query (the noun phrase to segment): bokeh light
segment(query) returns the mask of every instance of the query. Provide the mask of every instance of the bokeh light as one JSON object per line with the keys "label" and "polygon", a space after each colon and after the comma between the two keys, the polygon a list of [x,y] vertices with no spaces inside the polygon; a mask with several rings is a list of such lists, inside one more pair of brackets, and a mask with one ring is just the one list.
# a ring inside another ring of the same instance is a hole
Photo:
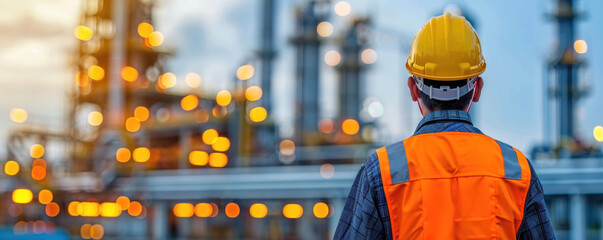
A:
{"label": "bokeh light", "polygon": [[211,204],[207,203],[199,203],[195,205],[194,212],[197,217],[208,217],[212,216],[213,212],[213,208],[212,208]]}
{"label": "bokeh light", "polygon": [[104,229],[102,225],[98,224],[95,224],[90,227],[90,237],[93,239],[102,239],[104,235]]}
{"label": "bokeh light", "polygon": [[221,106],[226,106],[229,104],[230,104],[232,97],[230,92],[226,90],[222,90],[217,93],[216,100],[217,104]]}
{"label": "bokeh light", "polygon": [[116,203],[120,205],[121,210],[127,210],[129,208],[130,204],[130,199],[128,197],[124,196],[121,196],[116,199]]}
{"label": "bokeh light", "polygon": [[140,121],[141,122],[148,120],[150,114],[149,109],[143,106],[139,106],[135,108],[134,113],[134,117]]}
{"label": "bokeh light", "polygon": [[228,203],[225,208],[225,213],[227,217],[232,218],[236,218],[240,213],[240,208],[238,204],[234,203]]}
{"label": "bokeh light", "polygon": [[361,61],[365,64],[372,64],[376,62],[377,60],[377,54],[375,50],[371,49],[366,49],[361,52]]}
{"label": "bokeh light", "polygon": [[54,217],[58,215],[60,211],[60,206],[55,202],[49,202],[45,207],[45,211],[46,215],[50,217]]}
{"label": "bokeh light", "polygon": [[78,39],[83,41],[87,41],[91,39],[93,37],[93,33],[94,34],[92,29],[86,26],[85,26],[80,25],[76,27],[74,31],[74,36]]}
{"label": "bokeh light", "polygon": [[122,209],[121,205],[117,203],[111,202],[102,202],[104,203],[100,204],[100,215],[104,217],[117,217],[121,215]]}
{"label": "bokeh light", "polygon": [[217,137],[215,143],[212,144],[212,149],[216,151],[223,152],[227,151],[230,147],[230,141],[228,138],[224,137]]}
{"label": "bokeh light", "polygon": [[25,204],[31,202],[33,198],[33,194],[32,194],[31,190],[27,189],[15,189],[12,193],[12,199],[14,203]]}
{"label": "bokeh light", "polygon": [[336,51],[332,50],[330,51],[329,51],[325,54],[324,59],[325,63],[330,66],[335,66],[339,64],[341,60],[341,55]]}
{"label": "bokeh light", "polygon": [[344,1],[338,1],[334,6],[334,10],[337,15],[342,16],[346,16],[350,14],[351,10],[351,6],[348,2]]}
{"label": "bokeh light", "polygon": [[139,147],[134,150],[132,156],[133,154],[133,160],[136,162],[145,162],[149,160],[150,158],[150,151],[148,148],[144,147]]}
{"label": "bokeh light", "polygon": [[90,233],[91,225],[89,224],[83,224],[80,228],[80,236],[84,239],[90,239],[91,237]]}
{"label": "bokeh light", "polygon": [[103,120],[103,114],[97,111],[93,111],[89,113],[88,118],[88,123],[92,126],[98,126],[102,124]]}
{"label": "bokeh light", "polygon": [[44,154],[45,151],[43,146],[40,144],[33,144],[30,148],[30,156],[33,158],[41,158]]}
{"label": "bokeh light", "polygon": [[46,204],[50,203],[53,199],[53,195],[51,191],[47,189],[42,189],[38,194],[38,201],[42,204]]}
{"label": "bokeh light", "polygon": [[96,80],[98,81],[103,79],[105,75],[105,70],[101,67],[97,65],[92,65],[94,66],[89,67],[87,72],[89,77],[94,80]]}
{"label": "bokeh light", "polygon": [[326,203],[320,202],[318,203],[316,203],[313,208],[313,212],[316,218],[326,218],[329,214],[329,207]]}
{"label": "bokeh light", "polygon": [[154,47],[160,46],[163,42],[164,41],[164,37],[162,33],[157,31],[155,31],[150,34],[149,33],[148,40],[149,44]]}
{"label": "bokeh light", "polygon": [[202,81],[201,77],[197,74],[192,72],[190,73],[188,73],[185,77],[185,82],[188,86],[192,88],[196,88],[200,86]]}
{"label": "bokeh light", "polygon": [[191,151],[189,155],[189,161],[192,165],[199,166],[204,166],[208,164],[209,160],[209,155],[207,152],[203,151]]}
{"label": "bokeh light", "polygon": [[126,121],[125,126],[127,131],[131,132],[135,132],[139,130],[141,125],[139,120],[135,117],[130,117],[126,119]]}
{"label": "bokeh light", "polygon": [[6,175],[13,176],[19,173],[20,167],[18,162],[12,160],[8,160],[4,165],[4,171]]}
{"label": "bokeh light", "polygon": [[576,40],[574,43],[574,49],[577,53],[582,54],[586,53],[588,48],[587,45],[586,41],[582,40]]}
{"label": "bokeh light", "polygon": [[322,22],[317,25],[317,29],[316,30],[319,36],[324,37],[329,37],[333,32],[333,26],[331,23],[327,22]]}
{"label": "bokeh light", "polygon": [[128,209],[128,214],[132,216],[138,216],[142,213],[143,207],[141,203],[137,201],[132,201],[129,206]]}
{"label": "bokeh light", "polygon": [[10,120],[16,123],[22,123],[26,121],[28,117],[28,114],[26,110],[19,108],[12,108],[10,112]]}
{"label": "bokeh light", "polygon": [[173,208],[173,212],[176,217],[192,217],[194,213],[194,206],[190,203],[177,203]]}
{"label": "bokeh light", "polygon": [[252,108],[249,113],[249,117],[252,122],[261,122],[265,120],[267,116],[267,112],[265,108],[261,107],[254,107],[256,108]]}
{"label": "bokeh light", "polygon": [[287,218],[291,219],[295,219],[300,218],[303,214],[303,209],[301,205],[297,204],[286,204],[283,208],[283,215]]}
{"label": "bokeh light", "polygon": [[202,135],[202,140],[205,144],[210,145],[214,144],[216,142],[219,135],[217,131],[214,129],[208,129],[204,131]]}
{"label": "bokeh light", "polygon": [[209,157],[209,165],[212,167],[220,168],[226,166],[228,162],[228,156],[224,153],[214,152],[216,153],[211,153]]}
{"label": "bokeh light", "polygon": [[246,65],[244,65],[238,68],[236,72],[236,75],[239,80],[247,80],[253,77],[255,71],[253,66],[248,64]]}
{"label": "bokeh light", "polygon": [[116,152],[116,160],[119,162],[127,162],[129,161],[131,157],[131,153],[129,149],[125,148],[119,148]]}
{"label": "bokeh light", "polygon": [[325,163],[321,165],[320,170],[320,174],[323,178],[328,179],[332,178],[334,175],[335,170],[333,165],[328,163]]}
{"label": "bokeh light", "polygon": [[263,92],[261,88],[258,86],[252,86],[248,88],[247,88],[245,92],[245,96],[248,101],[255,101],[259,100],[262,96]]}
{"label": "bokeh light", "polygon": [[199,100],[197,96],[192,94],[186,96],[181,99],[181,105],[182,109],[186,111],[190,111],[194,109],[198,106],[199,102]]}
{"label": "bokeh light", "polygon": [[354,135],[358,133],[360,127],[359,126],[359,122],[354,119],[347,119],[342,122],[342,131],[346,134],[350,135]]}
{"label": "bokeh light", "polygon": [[153,26],[149,23],[145,22],[141,22],[138,26],[137,31],[140,36],[144,38],[148,38],[149,36],[154,30]]}
{"label": "bokeh light", "polygon": [[328,134],[333,132],[335,129],[335,122],[331,119],[321,119],[319,122],[318,127],[320,132],[324,134]]}
{"label": "bokeh light", "polygon": [[601,142],[603,142],[603,126],[595,126],[593,130],[593,135],[596,141]]}
{"label": "bokeh light", "polygon": [[41,180],[43,180],[46,176],[46,168],[41,166],[33,166],[31,171],[31,175],[32,179],[40,181]]}
{"label": "bokeh light", "polygon": [[130,66],[126,66],[122,68],[121,72],[121,76],[125,81],[132,82],[136,81],[138,78],[138,71],[134,68]]}
{"label": "bokeh light", "polygon": [[295,143],[291,140],[289,140],[285,139],[287,140],[283,140],[279,143],[279,147],[280,153],[286,156],[289,156],[294,154],[295,152]]}
{"label": "bokeh light", "polygon": [[250,215],[254,218],[263,218],[267,215],[268,211],[267,206],[261,203],[255,203],[251,205],[249,211],[250,211]]}
{"label": "bokeh light", "polygon": [[162,88],[167,89],[175,86],[177,82],[177,78],[176,75],[170,72],[168,72],[163,74],[162,74],[159,79],[159,83]]}

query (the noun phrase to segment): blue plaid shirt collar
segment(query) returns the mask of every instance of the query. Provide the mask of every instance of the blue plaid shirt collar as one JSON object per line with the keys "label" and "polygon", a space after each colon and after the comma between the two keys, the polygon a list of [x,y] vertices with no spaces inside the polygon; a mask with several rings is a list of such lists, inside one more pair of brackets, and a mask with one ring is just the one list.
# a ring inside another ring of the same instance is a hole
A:
{"label": "blue plaid shirt collar", "polygon": [[415,135],[424,133],[445,132],[455,131],[458,132],[470,132],[481,133],[481,131],[475,127],[473,125],[470,115],[466,111],[460,110],[439,110],[431,112],[424,117],[419,123],[415,131]]}

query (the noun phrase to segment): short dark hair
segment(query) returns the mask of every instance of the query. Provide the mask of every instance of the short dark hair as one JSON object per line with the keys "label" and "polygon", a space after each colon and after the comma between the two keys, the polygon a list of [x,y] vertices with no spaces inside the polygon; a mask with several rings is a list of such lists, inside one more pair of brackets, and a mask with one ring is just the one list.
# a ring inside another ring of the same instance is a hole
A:
{"label": "short dark hair", "polygon": [[[474,90],[472,90],[466,94],[462,96],[457,100],[443,101],[434,99],[430,99],[429,95],[426,94],[420,91],[420,96],[422,101],[427,108],[431,110],[463,110],[467,108],[471,102]],[[449,81],[436,81],[428,79],[423,79],[425,86],[431,86],[435,88],[438,88],[442,86],[448,86],[451,88],[461,87],[467,85],[467,80]]]}

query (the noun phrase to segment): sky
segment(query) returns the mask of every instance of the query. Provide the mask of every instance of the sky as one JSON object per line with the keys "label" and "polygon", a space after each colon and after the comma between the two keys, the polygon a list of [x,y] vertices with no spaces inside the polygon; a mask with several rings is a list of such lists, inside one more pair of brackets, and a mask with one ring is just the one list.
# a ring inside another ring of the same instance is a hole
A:
{"label": "sky", "polygon": [[[334,24],[335,31],[322,48],[321,53],[337,49],[337,41],[354,17],[370,17],[372,26],[368,46],[376,50],[379,59],[368,70],[364,77],[366,88],[365,97],[374,97],[384,104],[385,113],[376,121],[381,130],[378,140],[385,143],[400,140],[411,135],[420,119],[420,114],[415,103],[411,102],[406,85],[407,73],[403,66],[414,34],[431,16],[440,14],[446,5],[456,3],[473,18],[481,41],[487,68],[483,75],[485,85],[480,102],[475,105],[474,123],[485,133],[527,153],[534,144],[542,141],[542,85],[543,67],[555,44],[555,23],[545,15],[553,9],[554,0],[524,1],[516,0],[500,1],[495,4],[491,1],[399,0],[349,0],[353,10],[349,16],[339,17],[332,12],[328,20]],[[12,108],[25,108],[29,113],[27,124],[42,123],[53,129],[65,128],[68,96],[74,70],[70,63],[77,46],[73,31],[80,17],[78,0],[0,0],[0,117],[0,146],[6,146],[8,134],[20,125],[10,121],[9,113]],[[183,79],[187,72],[197,72],[203,79],[202,86],[212,92],[231,88],[236,67],[246,63],[259,64],[253,60],[259,48],[260,12],[261,0],[158,0],[154,12],[154,26],[165,35],[165,45],[177,51],[168,61],[167,69]],[[603,76],[603,57],[603,33],[600,29],[603,17],[595,12],[603,8],[603,2],[592,0],[577,1],[576,8],[585,13],[578,25],[576,37],[588,41],[588,52],[582,56],[589,62],[582,76],[590,85],[590,93],[586,99],[580,102],[578,114],[578,132],[586,142],[595,144],[591,131],[595,125],[603,125],[603,113],[599,106],[603,99],[603,88],[597,79]],[[306,0],[277,1],[276,20],[276,40],[277,54],[273,76],[274,114],[284,136],[291,135],[294,116],[295,48],[289,43],[295,29],[295,7],[302,5]],[[337,74],[331,67],[321,62],[321,117],[333,117],[337,109]],[[250,80],[250,84],[260,84],[257,76]],[[0,147],[0,157],[7,153]]]}

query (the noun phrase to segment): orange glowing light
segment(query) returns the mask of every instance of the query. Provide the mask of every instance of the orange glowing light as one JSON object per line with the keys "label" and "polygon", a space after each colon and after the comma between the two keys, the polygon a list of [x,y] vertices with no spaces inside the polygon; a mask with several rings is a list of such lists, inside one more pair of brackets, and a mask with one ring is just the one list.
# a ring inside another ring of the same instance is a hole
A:
{"label": "orange glowing light", "polygon": [[91,79],[96,80],[98,81],[103,79],[105,75],[105,72],[103,68],[97,65],[94,65],[89,68],[88,69],[88,75]]}
{"label": "orange glowing light", "polygon": [[101,113],[97,111],[93,111],[89,113],[88,118],[88,123],[92,126],[97,126],[101,125],[103,121],[103,117],[102,113]]}
{"label": "orange glowing light", "polygon": [[267,206],[261,203],[255,203],[251,205],[250,210],[250,215],[254,218],[263,218],[267,215],[268,211]]}
{"label": "orange glowing light", "polygon": [[91,227],[91,225],[89,224],[85,224],[81,226],[80,231],[81,237],[84,239],[90,239],[91,237],[90,233]]}
{"label": "orange glowing light", "polygon": [[228,138],[224,137],[217,137],[216,142],[212,144],[212,149],[216,151],[223,152],[227,151],[230,147],[230,141]]}
{"label": "orange glowing light", "polygon": [[58,215],[60,211],[60,209],[59,205],[55,202],[50,202],[46,205],[45,210],[46,214],[50,217],[54,217]]}
{"label": "orange glowing light", "polygon": [[288,156],[293,155],[295,151],[295,143],[291,140],[282,140],[279,145],[279,149],[281,153],[282,154]]}
{"label": "orange glowing light", "polygon": [[209,129],[205,131],[204,132],[202,135],[202,139],[205,144],[210,145],[214,144],[217,140],[218,136],[219,136],[217,131],[214,129]]}
{"label": "orange glowing light", "polygon": [[139,147],[141,148],[136,148],[133,152],[133,160],[136,162],[147,162],[150,158],[150,151],[149,149],[144,147]]}
{"label": "orange glowing light", "polygon": [[240,208],[238,204],[234,203],[228,203],[225,208],[225,213],[229,218],[233,218],[237,217],[240,213]]}
{"label": "orange glowing light", "polygon": [[154,47],[160,46],[163,42],[164,41],[164,37],[162,33],[157,31],[155,31],[150,34],[149,33],[148,40],[149,44]]}
{"label": "orange glowing light", "polygon": [[130,66],[126,66],[122,68],[121,72],[121,76],[125,81],[132,82],[136,81],[138,78],[138,71],[134,68]]}
{"label": "orange glowing light", "polygon": [[37,166],[39,166],[45,168],[47,167],[47,164],[45,160],[40,158],[38,159],[34,159],[32,163],[32,167]]}
{"label": "orange glowing light", "polygon": [[211,167],[215,167],[219,168],[224,167],[227,165],[228,161],[228,157],[226,154],[222,153],[216,153],[211,153],[209,157],[209,164]]}
{"label": "orange glowing light", "polygon": [[68,213],[72,216],[79,216],[80,214],[78,210],[80,202],[76,201],[75,201],[68,203]]}
{"label": "orange glowing light", "polygon": [[177,79],[176,75],[170,72],[168,72],[161,75],[159,81],[162,88],[167,89],[175,86],[176,85]]}
{"label": "orange glowing light", "polygon": [[90,237],[93,239],[102,239],[102,238],[104,235],[104,229],[102,225],[98,224],[95,224],[90,227]]}
{"label": "orange glowing light", "polygon": [[283,208],[283,215],[287,218],[293,219],[300,218],[303,214],[303,209],[301,205],[297,204],[286,204]]}
{"label": "orange glowing light", "polygon": [[181,105],[182,109],[186,111],[190,111],[194,109],[198,106],[199,102],[199,100],[197,96],[192,94],[186,96],[181,99]]}
{"label": "orange glowing light", "polygon": [[27,189],[15,189],[12,194],[12,199],[14,203],[25,204],[31,202],[33,198],[33,194],[32,194],[31,190]]}
{"label": "orange glowing light", "polygon": [[18,162],[11,160],[10,160],[6,162],[4,166],[4,171],[6,175],[12,176],[16,175],[19,171],[20,169]]}
{"label": "orange glowing light", "polygon": [[190,203],[177,203],[173,208],[173,212],[176,217],[192,217],[194,213],[194,206]]}
{"label": "orange glowing light", "polygon": [[80,215],[86,217],[98,217],[99,215],[99,210],[100,206],[99,203],[95,202],[82,202],[78,204],[78,210],[77,210]]}
{"label": "orange glowing light", "polygon": [[321,202],[314,204],[313,211],[314,215],[318,218],[326,218],[329,214],[329,206],[326,204],[322,202]]}
{"label": "orange glowing light", "polygon": [[44,189],[40,191],[38,195],[38,201],[42,204],[47,204],[53,201],[53,195],[51,191],[46,189]]}
{"label": "orange glowing light", "polygon": [[140,121],[136,118],[134,117],[130,117],[126,119],[126,121],[125,126],[127,131],[131,132],[135,132],[139,130],[140,128]]}
{"label": "orange glowing light", "polygon": [[153,26],[149,23],[145,22],[141,22],[138,26],[137,30],[139,35],[144,38],[148,38],[149,36],[154,30]]}
{"label": "orange glowing light", "polygon": [[267,116],[267,112],[265,108],[261,107],[256,107],[252,109],[251,109],[249,113],[249,117],[252,122],[261,122],[265,120]]}
{"label": "orange glowing light", "polygon": [[217,104],[221,106],[226,106],[231,103],[232,97],[230,92],[226,90],[223,90],[217,93],[216,100]]}
{"label": "orange glowing light", "polygon": [[36,166],[32,167],[31,175],[32,179],[40,181],[38,180],[40,180],[44,179],[46,176],[46,168],[45,168],[41,166]]}
{"label": "orange glowing light", "polygon": [[366,64],[372,64],[376,62],[377,60],[377,54],[375,50],[371,49],[366,49],[362,51],[361,56],[361,61]]}
{"label": "orange glowing light", "polygon": [[125,162],[129,161],[131,157],[131,153],[129,149],[125,148],[119,148],[116,152],[116,160],[119,162]]}
{"label": "orange glowing light", "polygon": [[347,119],[342,122],[342,131],[346,134],[350,135],[354,135],[358,133],[360,126],[359,128],[359,124],[356,120],[352,119]]}
{"label": "orange glowing light", "polygon": [[192,151],[189,155],[189,162],[193,165],[199,166],[203,166],[207,165],[209,160],[209,156],[207,152],[201,151]]}
{"label": "orange glowing light", "polygon": [[130,199],[128,197],[124,196],[121,196],[116,199],[116,203],[120,205],[121,210],[127,210],[129,208],[130,204]]}
{"label": "orange glowing light", "polygon": [[582,54],[586,53],[588,48],[587,49],[587,45],[586,41],[582,40],[576,40],[574,43],[574,49],[577,53]]}
{"label": "orange glowing light", "polygon": [[28,117],[28,114],[26,110],[19,108],[12,108],[10,112],[10,118],[13,122],[18,123],[22,123],[26,121]]}
{"label": "orange glowing light", "polygon": [[261,88],[258,86],[252,86],[248,88],[247,88],[245,92],[245,96],[248,101],[255,101],[259,100],[262,96],[263,92]]}
{"label": "orange glowing light", "polygon": [[122,211],[122,206],[121,208],[120,204],[111,202],[103,202],[100,206],[100,215],[104,217],[116,217],[120,216]]}
{"label": "orange glowing light", "polygon": [[197,121],[199,123],[205,123],[209,121],[209,115],[206,110],[201,109],[197,109],[199,110],[195,111],[194,118],[195,116],[195,121]]}
{"label": "orange glowing light", "polygon": [[74,31],[74,36],[78,39],[83,41],[87,41],[91,39],[93,36],[93,31],[91,28],[84,26],[80,25],[76,27]]}
{"label": "orange glowing light", "polygon": [[211,204],[207,203],[199,203],[195,205],[194,212],[197,217],[208,217],[212,216],[213,213],[213,209]]}
{"label": "orange glowing light", "polygon": [[254,73],[254,68],[252,65],[246,64],[248,65],[244,65],[238,68],[236,72],[236,75],[239,80],[247,80],[253,77]]}
{"label": "orange glowing light", "polygon": [[333,26],[331,23],[327,22],[322,22],[317,25],[317,29],[316,30],[319,36],[323,37],[327,37],[330,36],[333,32]]}
{"label": "orange glowing light", "polygon": [[44,147],[40,144],[33,144],[30,148],[30,156],[33,158],[41,158],[43,155],[45,151],[44,152]]}
{"label": "orange glowing light", "polygon": [[143,208],[141,204],[140,203],[136,201],[132,201],[129,206],[128,209],[128,213],[132,216],[137,216],[141,214],[142,212],[142,208]]}
{"label": "orange glowing light", "polygon": [[140,121],[141,122],[148,120],[150,114],[149,109],[143,106],[139,106],[135,108],[134,113],[134,117]]}

